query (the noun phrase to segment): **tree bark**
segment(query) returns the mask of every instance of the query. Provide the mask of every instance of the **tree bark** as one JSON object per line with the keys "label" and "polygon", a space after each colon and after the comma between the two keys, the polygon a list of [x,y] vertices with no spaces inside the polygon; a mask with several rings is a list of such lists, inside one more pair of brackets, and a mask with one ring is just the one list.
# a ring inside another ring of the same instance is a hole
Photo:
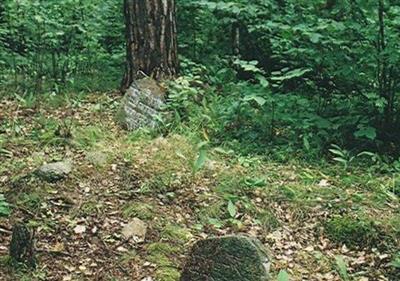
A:
{"label": "tree bark", "polygon": [[177,43],[176,23],[175,0],[124,0],[124,8],[126,27],[127,53],[126,69],[121,88],[123,92],[137,79],[143,76],[150,76],[157,80],[167,79],[176,75],[178,70]]}
{"label": "tree bark", "polygon": [[36,267],[35,246],[35,233],[28,228],[25,224],[19,223],[13,226],[12,239],[10,245],[10,257],[14,263],[23,263],[28,266],[32,267]]}

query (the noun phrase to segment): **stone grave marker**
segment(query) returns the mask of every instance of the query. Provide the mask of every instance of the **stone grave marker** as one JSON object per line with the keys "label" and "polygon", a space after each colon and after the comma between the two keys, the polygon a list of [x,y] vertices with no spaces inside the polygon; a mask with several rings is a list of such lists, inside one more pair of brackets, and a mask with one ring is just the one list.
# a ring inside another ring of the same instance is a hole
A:
{"label": "stone grave marker", "polygon": [[194,245],[188,258],[181,277],[180,281],[265,281],[270,280],[269,269],[270,271],[270,259],[263,245],[257,240],[244,236],[226,236],[224,237],[207,239],[198,242]]}
{"label": "stone grave marker", "polygon": [[161,109],[164,104],[165,98],[165,91],[153,78],[143,78],[133,83],[124,96],[121,107],[118,113],[118,120],[125,129],[130,130],[135,130],[144,127],[154,128],[157,123],[157,117],[161,113]]}

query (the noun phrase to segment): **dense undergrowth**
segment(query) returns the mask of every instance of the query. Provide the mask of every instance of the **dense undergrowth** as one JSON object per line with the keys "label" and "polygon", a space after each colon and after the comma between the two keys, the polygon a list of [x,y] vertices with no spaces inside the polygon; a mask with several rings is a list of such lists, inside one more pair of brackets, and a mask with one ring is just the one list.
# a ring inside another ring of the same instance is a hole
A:
{"label": "dense undergrowth", "polygon": [[[98,266],[106,268],[106,274],[117,280],[153,276],[157,281],[178,280],[184,257],[192,242],[207,236],[235,233],[246,233],[257,237],[270,247],[274,258],[273,269],[275,277],[281,269],[289,273],[291,280],[340,280],[357,280],[362,277],[385,280],[396,280],[398,276],[398,253],[400,232],[399,209],[399,180],[392,164],[365,165],[350,160],[346,166],[341,162],[320,159],[311,161],[296,157],[282,159],[276,156],[283,152],[250,155],[228,138],[219,145],[210,139],[212,135],[205,129],[199,130],[192,122],[162,127],[161,131],[123,132],[114,122],[119,99],[118,95],[91,94],[89,95],[43,96],[28,105],[15,98],[2,100],[1,108],[5,118],[1,130],[1,179],[4,198],[0,198],[0,213],[14,219],[24,219],[37,229],[41,265],[35,272],[13,271],[8,267],[1,267],[5,276],[22,280],[46,280],[63,276],[91,278]],[[43,163],[70,158],[75,162],[73,176],[64,182],[56,184],[45,183],[31,176],[31,172]],[[121,244],[119,233],[121,224],[136,216],[151,225],[145,244]],[[77,224],[83,224],[95,231],[107,246],[96,251],[89,250],[86,243],[92,244],[91,235],[78,236],[72,231]],[[11,221],[5,218],[0,220],[0,226],[7,226]],[[114,254],[107,253],[109,247],[117,249]],[[51,255],[61,253],[61,257],[54,259]],[[2,248],[3,262],[6,263],[5,252]],[[68,255],[80,257],[74,261]],[[51,261],[52,268],[45,267]],[[2,243],[10,237],[4,236]],[[95,260],[97,265],[89,266]],[[67,248],[68,256],[63,256]]]}
{"label": "dense undergrowth", "polygon": [[[280,147],[286,151],[280,156],[296,154],[317,159],[326,155],[333,143],[355,155],[367,151],[380,154],[384,161],[396,161],[399,155],[399,122],[398,109],[399,75],[397,66],[399,62],[399,4],[395,1],[324,1],[320,0],[308,1],[203,1],[177,1],[177,9],[182,78],[177,82],[170,96],[170,106],[177,114],[178,122],[190,120],[200,129],[204,128],[215,141],[222,142],[228,138],[242,144],[243,152],[264,152],[265,148]],[[5,1],[0,4],[0,75],[2,94],[16,93],[27,102],[34,95],[52,92],[56,94],[71,92],[103,91],[117,88],[122,77],[124,52],[122,1],[62,1],[46,1]]]}

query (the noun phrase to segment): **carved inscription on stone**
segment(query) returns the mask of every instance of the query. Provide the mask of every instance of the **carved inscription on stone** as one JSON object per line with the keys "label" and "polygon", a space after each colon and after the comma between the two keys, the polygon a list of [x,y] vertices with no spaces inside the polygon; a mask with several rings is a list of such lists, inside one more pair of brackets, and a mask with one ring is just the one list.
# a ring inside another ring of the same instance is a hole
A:
{"label": "carved inscription on stone", "polygon": [[150,78],[145,78],[134,83],[127,91],[123,100],[121,111],[119,115],[120,120],[128,130],[134,130],[143,127],[149,127],[154,128],[157,123],[157,117],[160,113],[161,109],[164,104],[164,91],[155,81]]}

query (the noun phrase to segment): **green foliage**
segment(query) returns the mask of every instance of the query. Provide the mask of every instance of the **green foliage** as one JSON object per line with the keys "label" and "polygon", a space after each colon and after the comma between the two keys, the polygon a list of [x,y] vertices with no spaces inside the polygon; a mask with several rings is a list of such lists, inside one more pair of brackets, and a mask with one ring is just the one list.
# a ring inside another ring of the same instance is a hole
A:
{"label": "green foliage", "polygon": [[393,259],[393,261],[389,264],[393,267],[398,270],[400,269],[400,252],[398,252]]}
{"label": "green foliage", "polygon": [[372,221],[366,218],[354,218],[350,216],[339,216],[333,218],[325,223],[325,231],[329,238],[338,243],[344,244],[351,247],[362,247],[370,245],[376,245],[379,243],[381,236],[381,232],[375,222]]}
{"label": "green foliage", "polygon": [[79,148],[86,149],[92,147],[108,136],[108,135],[101,127],[95,126],[89,126],[85,128],[77,128],[73,133],[73,141],[75,145]]}
{"label": "green foliage", "polygon": [[350,277],[348,273],[348,268],[347,264],[344,260],[342,256],[336,256],[335,258],[337,269],[338,272],[343,281],[350,281]]}
{"label": "green foliage", "polygon": [[[237,140],[247,148],[244,152],[262,152],[266,142],[271,145],[285,147],[287,153],[304,149],[308,157],[318,157],[334,142],[345,148],[356,148],[356,152],[367,150],[399,155],[400,148],[397,144],[399,123],[398,93],[400,89],[398,69],[396,65],[400,62],[398,29],[400,22],[398,18],[399,4],[384,0],[382,5],[372,1],[357,2],[345,0],[328,5],[322,1],[203,1],[178,1],[181,50],[186,62],[190,60],[197,63],[184,63],[183,68],[185,74],[200,64],[204,64],[207,71],[199,72],[202,80],[208,84],[202,103],[204,110],[183,116],[182,120],[190,120],[205,127],[218,142],[222,137]],[[209,121],[200,123],[199,116],[205,115]],[[191,84],[193,93],[198,89]]]}
{"label": "green foliage", "polygon": [[[399,103],[400,75],[398,66],[400,62],[399,3],[391,1],[336,1],[331,5],[322,0],[302,1],[186,0],[177,0],[179,48],[182,76],[170,83],[167,109],[173,113],[172,119],[165,123],[167,131],[182,130],[188,125],[195,131],[203,130],[214,143],[229,141],[244,153],[264,153],[278,147],[285,153],[273,152],[281,160],[293,153],[309,158],[320,158],[333,143],[356,154],[366,150],[394,156],[393,161],[400,155],[398,141],[400,129]],[[0,6],[0,93],[11,93],[24,107],[35,108],[38,104],[37,93],[49,92],[58,95],[66,90],[75,92],[116,89],[122,76],[125,46],[122,0],[104,1],[97,0],[23,1],[4,0]],[[80,101],[69,101],[75,107],[80,106]],[[14,123],[17,134],[19,128]]]}
{"label": "green foliage", "polygon": [[289,275],[285,270],[281,270],[278,275],[277,280],[280,281],[289,281]]}
{"label": "green foliage", "polygon": [[42,1],[16,1],[6,0],[1,4],[3,8],[0,18],[0,40],[2,47],[0,47],[0,72],[1,92],[11,88],[21,93],[30,92],[40,93],[44,91],[53,91],[58,94],[65,87],[71,90],[96,89],[109,89],[117,86],[113,79],[119,80],[121,75],[121,64],[123,60],[123,49],[124,37],[117,34],[123,34],[123,26],[122,1],[118,0],[105,2],[97,0],[84,1],[78,0]]}
{"label": "green foliage", "polygon": [[141,202],[138,203],[136,202],[132,203],[129,203],[125,205],[123,211],[123,215],[128,218],[137,217],[143,220],[149,220],[153,218],[154,216],[154,207],[151,205]]}
{"label": "green foliage", "polygon": [[3,194],[0,194],[0,217],[2,216],[6,216],[10,215],[10,207],[5,198]]}
{"label": "green foliage", "polygon": [[207,142],[203,142],[199,144],[198,145],[198,149],[199,151],[198,156],[194,163],[192,169],[194,175],[196,173],[203,168],[206,162],[207,158],[207,152],[206,148]]}

